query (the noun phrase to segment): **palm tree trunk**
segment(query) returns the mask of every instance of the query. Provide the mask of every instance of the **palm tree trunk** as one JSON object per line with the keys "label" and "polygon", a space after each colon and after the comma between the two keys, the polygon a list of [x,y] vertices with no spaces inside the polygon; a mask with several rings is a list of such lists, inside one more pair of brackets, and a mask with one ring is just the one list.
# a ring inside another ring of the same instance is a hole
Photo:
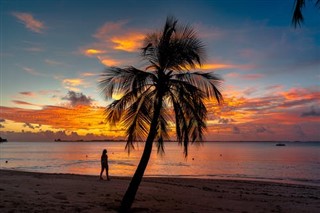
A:
{"label": "palm tree trunk", "polygon": [[157,131],[158,120],[159,118],[162,105],[162,97],[161,94],[158,100],[156,104],[155,102],[155,109],[150,127],[149,133],[146,141],[143,153],[138,166],[131,181],[127,190],[121,202],[121,205],[119,211],[121,213],[125,213],[129,211],[131,207],[140,184],[151,155],[153,142],[155,138]]}

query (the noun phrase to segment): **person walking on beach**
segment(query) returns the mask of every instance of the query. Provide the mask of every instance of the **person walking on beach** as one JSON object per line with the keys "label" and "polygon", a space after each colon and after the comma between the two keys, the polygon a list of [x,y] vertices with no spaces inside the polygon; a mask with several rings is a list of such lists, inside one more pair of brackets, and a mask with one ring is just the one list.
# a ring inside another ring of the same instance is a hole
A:
{"label": "person walking on beach", "polygon": [[101,169],[100,176],[100,180],[103,180],[102,175],[105,168],[106,171],[107,180],[110,180],[109,176],[108,165],[108,158],[107,151],[108,150],[104,149],[101,156]]}

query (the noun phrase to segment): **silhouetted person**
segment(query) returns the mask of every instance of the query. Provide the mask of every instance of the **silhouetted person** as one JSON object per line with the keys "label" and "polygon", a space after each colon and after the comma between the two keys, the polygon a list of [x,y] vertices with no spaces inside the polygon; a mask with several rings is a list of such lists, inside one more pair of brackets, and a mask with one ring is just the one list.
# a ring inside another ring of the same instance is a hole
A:
{"label": "silhouetted person", "polygon": [[104,149],[101,156],[101,169],[100,176],[100,180],[103,180],[102,176],[104,169],[106,170],[106,174],[107,180],[110,180],[109,176],[108,167],[108,158],[107,151],[108,150]]}

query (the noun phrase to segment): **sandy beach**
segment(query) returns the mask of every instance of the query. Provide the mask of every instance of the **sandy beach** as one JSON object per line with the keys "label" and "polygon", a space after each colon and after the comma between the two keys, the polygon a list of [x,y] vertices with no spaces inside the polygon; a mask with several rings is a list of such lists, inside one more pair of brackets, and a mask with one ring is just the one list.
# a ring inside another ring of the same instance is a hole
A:
{"label": "sandy beach", "polygon": [[[136,200],[133,205],[132,212],[300,212],[320,212],[320,187],[278,183],[232,180],[185,179],[181,178],[145,178],[140,186]],[[128,185],[130,178],[120,177],[112,177],[112,181],[100,181],[97,176],[90,176],[66,174],[50,174],[1,170],[0,181],[0,191],[1,195],[0,212],[115,212]]]}

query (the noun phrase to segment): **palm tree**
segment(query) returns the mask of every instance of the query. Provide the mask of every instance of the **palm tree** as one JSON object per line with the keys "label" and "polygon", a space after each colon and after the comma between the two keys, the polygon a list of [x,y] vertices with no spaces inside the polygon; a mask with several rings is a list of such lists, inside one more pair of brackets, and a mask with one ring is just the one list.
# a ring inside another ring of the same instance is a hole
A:
{"label": "palm tree", "polygon": [[201,41],[197,38],[195,31],[189,26],[179,26],[176,19],[168,16],[162,32],[150,34],[146,36],[144,46],[141,50],[141,57],[149,63],[145,70],[140,70],[132,66],[124,68],[112,67],[103,72],[100,84],[104,95],[108,101],[115,94],[123,94],[119,100],[114,100],[106,109],[106,117],[113,125],[120,121],[126,128],[127,141],[126,148],[130,151],[135,141],[146,139],[144,150],[141,159],[127,190],[122,200],[120,208],[120,212],[126,212],[130,209],[148,163],[152,150],[153,142],[156,141],[158,152],[164,151],[164,140],[168,138],[168,122],[170,118],[175,122],[175,129],[178,142],[184,146],[184,153],[187,157],[189,142],[197,142],[202,141],[203,133],[206,127],[205,123],[207,112],[204,101],[208,99],[215,98],[219,104],[222,100],[222,96],[218,89],[221,79],[212,73],[196,72],[188,71],[202,65],[204,54],[204,46]]}
{"label": "palm tree", "polygon": [[[305,0],[295,0],[294,12],[293,15],[292,19],[292,23],[296,29],[297,25],[299,25],[299,27],[304,20],[304,18],[302,14],[302,10],[305,5]],[[316,0],[315,2],[315,6],[319,8],[320,8],[320,0]]]}

